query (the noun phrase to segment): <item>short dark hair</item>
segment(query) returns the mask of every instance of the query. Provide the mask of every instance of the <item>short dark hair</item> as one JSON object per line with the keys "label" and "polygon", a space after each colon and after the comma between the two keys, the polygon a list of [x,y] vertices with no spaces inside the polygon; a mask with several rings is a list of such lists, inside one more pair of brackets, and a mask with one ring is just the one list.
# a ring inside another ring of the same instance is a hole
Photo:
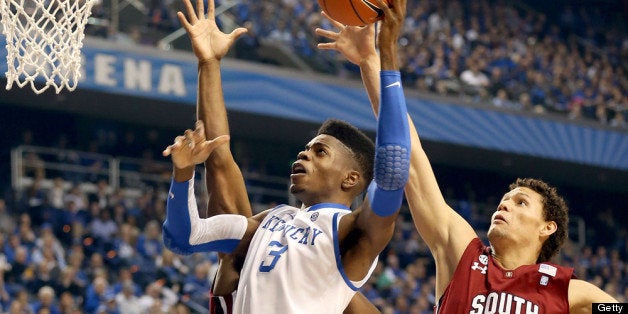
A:
{"label": "short dark hair", "polygon": [[537,259],[537,263],[546,262],[556,255],[568,236],[568,225],[569,219],[568,215],[569,209],[563,197],[559,195],[556,188],[539,179],[525,178],[519,178],[508,187],[511,190],[518,187],[525,187],[533,190],[541,195],[543,199],[543,213],[545,221],[554,221],[557,225],[557,230],[544,242],[539,255]]}
{"label": "short dark hair", "polygon": [[322,124],[317,133],[317,135],[323,134],[332,136],[337,139],[350,149],[355,155],[361,171],[368,185],[373,178],[375,146],[373,141],[363,132],[354,126],[344,121],[336,119],[329,119]]}

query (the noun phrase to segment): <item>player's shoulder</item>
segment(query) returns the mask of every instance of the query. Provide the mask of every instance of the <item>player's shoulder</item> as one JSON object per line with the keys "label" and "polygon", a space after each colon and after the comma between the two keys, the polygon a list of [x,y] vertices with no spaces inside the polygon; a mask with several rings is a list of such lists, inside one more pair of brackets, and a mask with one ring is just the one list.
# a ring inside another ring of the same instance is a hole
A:
{"label": "player's shoulder", "polygon": [[270,213],[276,213],[284,211],[293,211],[300,210],[296,207],[285,204],[280,204],[268,209],[262,212],[267,214]]}
{"label": "player's shoulder", "polygon": [[268,215],[270,213],[275,209],[278,207],[276,207],[274,208],[268,209],[256,214],[249,218],[249,219],[254,221],[258,223],[261,223]]}
{"label": "player's shoulder", "polygon": [[568,296],[570,308],[572,313],[580,313],[578,309],[582,308],[590,310],[591,303],[606,303],[617,302],[617,300],[592,283],[583,280],[572,278],[569,282]]}
{"label": "player's shoulder", "polygon": [[345,213],[350,213],[351,209],[345,205],[336,203],[321,203],[310,206],[306,209],[308,212],[315,211],[325,211]]}

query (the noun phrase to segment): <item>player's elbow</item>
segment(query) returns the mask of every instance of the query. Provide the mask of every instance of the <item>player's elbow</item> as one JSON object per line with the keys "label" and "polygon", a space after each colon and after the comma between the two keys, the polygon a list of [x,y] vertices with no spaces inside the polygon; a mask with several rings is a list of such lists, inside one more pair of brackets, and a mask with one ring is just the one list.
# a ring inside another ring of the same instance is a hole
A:
{"label": "player's elbow", "polygon": [[409,143],[403,144],[393,144],[383,145],[377,148],[375,162],[374,179],[380,189],[388,191],[402,190],[408,181],[410,166]]}
{"label": "player's elbow", "polygon": [[192,254],[191,250],[189,249],[190,245],[185,240],[181,240],[182,237],[178,237],[173,236],[168,227],[167,220],[162,227],[162,237],[164,245],[166,248],[175,253],[181,255],[188,255]]}
{"label": "player's elbow", "polygon": [[371,184],[368,193],[369,201],[372,211],[377,215],[381,217],[386,217],[390,216],[394,214],[398,211],[401,206],[402,201],[404,192],[402,188],[395,190],[386,190],[382,189],[379,185],[375,184]]}

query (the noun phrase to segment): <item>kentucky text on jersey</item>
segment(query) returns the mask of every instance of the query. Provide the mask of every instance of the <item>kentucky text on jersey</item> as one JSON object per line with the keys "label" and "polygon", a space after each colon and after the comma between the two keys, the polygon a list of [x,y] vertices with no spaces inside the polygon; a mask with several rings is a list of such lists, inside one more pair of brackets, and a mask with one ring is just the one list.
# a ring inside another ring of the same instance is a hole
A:
{"label": "kentucky text on jersey", "polygon": [[264,229],[266,229],[272,232],[283,232],[283,237],[290,238],[288,239],[298,240],[298,243],[308,245],[315,245],[315,241],[317,236],[321,234],[323,231],[316,228],[304,227],[295,226],[290,224],[287,224],[285,220],[277,216],[273,215],[265,224],[261,226]]}
{"label": "kentucky text on jersey", "polygon": [[469,314],[508,314],[512,313],[519,314],[539,314],[539,306],[536,304],[521,297],[505,292],[498,293],[496,292],[491,292],[487,295],[481,294],[475,296],[472,301],[472,310]]}

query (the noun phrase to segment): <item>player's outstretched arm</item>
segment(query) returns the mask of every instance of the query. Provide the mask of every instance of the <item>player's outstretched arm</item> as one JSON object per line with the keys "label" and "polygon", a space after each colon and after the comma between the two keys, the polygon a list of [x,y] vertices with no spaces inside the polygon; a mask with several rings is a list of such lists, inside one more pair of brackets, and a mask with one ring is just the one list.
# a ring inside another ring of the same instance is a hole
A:
{"label": "player's outstretched arm", "polygon": [[[215,6],[213,0],[209,0],[206,13],[202,0],[198,0],[195,9],[190,0],[183,0],[186,8],[187,17],[182,12],[178,12],[179,19],[187,32],[198,60],[199,81],[198,82],[197,119],[203,121],[205,128],[205,137],[210,138],[229,134],[229,128],[222,88],[220,68],[220,61],[240,35],[246,32],[246,28],[238,28],[229,34],[222,33],[215,22]],[[248,217],[251,216],[251,208],[241,171],[235,162],[228,145],[224,145],[217,148],[210,156],[205,163],[206,169],[206,184],[209,195],[208,216],[224,213],[240,214]]]}
{"label": "player's outstretched arm", "polygon": [[394,10],[387,7],[384,9],[383,40],[388,49],[385,53],[380,54],[382,69],[380,73],[382,88],[382,104],[379,109],[377,133],[376,137],[374,179],[368,187],[366,199],[361,208],[346,216],[340,222],[339,230],[358,230],[361,236],[355,247],[347,251],[343,257],[343,265],[350,279],[354,280],[362,278],[367,273],[369,264],[364,261],[373,261],[389,242],[394,230],[394,223],[403,199],[403,188],[406,184],[408,171],[410,142],[409,137],[406,106],[402,88],[400,74],[396,66],[396,56],[391,56],[397,52],[397,37],[405,15],[405,6],[406,0],[396,0]]}
{"label": "player's outstretched arm", "polygon": [[[371,102],[377,104],[373,106],[376,114],[379,109],[379,88],[380,83],[379,72],[380,68],[379,61],[379,56],[375,48],[375,25],[371,24],[361,27],[346,26],[330,18],[324,11],[320,13],[331,22],[339,31],[335,32],[319,28],[315,29],[315,33],[320,36],[331,40],[331,42],[319,43],[317,48],[325,50],[336,50],[340,52],[351,62],[361,67],[362,79]],[[361,292],[356,293],[343,313],[346,314],[372,314],[381,313]]]}
{"label": "player's outstretched arm", "polygon": [[[173,177],[167,203],[167,216],[163,226],[163,236],[166,247],[179,254],[190,254],[199,250],[229,252],[233,250],[243,236],[247,225],[246,218],[238,215],[226,215],[213,217],[204,221],[199,218],[193,187],[194,169],[197,164],[204,162],[217,147],[228,143],[228,136],[222,136],[213,140],[205,140],[203,122],[197,121],[195,130],[186,130],[184,134],[176,137],[173,144],[169,145],[163,152],[163,156],[170,156],[173,164]],[[219,230],[222,225],[223,229]]]}
{"label": "player's outstretched arm", "polygon": [[[198,59],[198,81],[197,118],[205,124],[205,134],[207,138],[213,138],[221,135],[230,134],[222,87],[220,68],[220,61],[240,35],[247,31],[243,28],[238,28],[228,35],[220,31],[215,21],[215,5],[213,0],[208,2],[207,13],[203,6],[203,1],[197,1],[195,11],[189,0],[184,0],[188,17],[181,13],[178,15],[190,38],[194,52]],[[249,218],[252,213],[250,203],[242,174],[233,157],[229,145],[224,145],[217,148],[205,162],[205,175],[208,198],[206,217],[212,217],[219,214],[239,214]],[[220,263],[213,282],[212,291],[212,296],[230,296],[237,288],[240,273],[234,269],[230,256],[220,254]]]}
{"label": "player's outstretched arm", "polygon": [[173,164],[173,176],[167,202],[167,211],[166,220],[163,225],[163,236],[166,247],[179,254],[187,254],[212,251],[230,253],[238,247],[244,245],[248,247],[248,243],[241,243],[243,238],[248,239],[254,232],[260,221],[253,218],[247,218],[241,215],[218,215],[205,219],[199,218],[194,191],[194,169],[196,165],[204,162],[217,147],[227,144],[229,137],[224,135],[212,140],[205,140],[203,122],[197,121],[195,130],[186,130],[184,134],[175,138],[174,143],[168,146],[163,152],[163,156],[171,156]]}
{"label": "player's outstretched arm", "polygon": [[616,303],[619,301],[609,295],[598,287],[586,281],[575,279],[571,279],[569,284],[568,295],[570,314],[588,314],[592,312],[592,303]]}
{"label": "player's outstretched arm", "polygon": [[379,73],[381,68],[379,56],[376,49],[375,34],[376,23],[368,24],[362,27],[358,26],[348,26],[336,21],[331,18],[323,11],[321,13],[323,17],[327,18],[337,31],[326,30],[321,28],[316,28],[315,33],[320,36],[329,39],[330,41],[317,44],[317,48],[323,50],[335,50],[339,52],[350,62],[360,67],[362,81],[372,106],[375,115],[377,115],[379,110],[380,84],[380,80]]}
{"label": "player's outstretched arm", "polygon": [[[408,115],[411,144],[411,156],[409,178],[405,188],[406,199],[414,219],[415,224],[422,237],[432,250],[440,270],[438,275],[437,294],[440,296],[448,283],[460,257],[469,241],[476,236],[470,225],[451,208],[447,205],[441,193],[429,161],[423,149],[416,128]],[[373,26],[363,27],[346,26],[330,19],[331,23],[337,28],[338,32],[316,29],[317,34],[331,40],[331,42],[318,44],[319,49],[331,49],[339,51],[351,62],[360,66],[362,78],[374,111],[377,116],[379,109],[380,86],[379,67],[380,61],[374,46],[367,44],[375,41]],[[457,258],[447,258],[453,256]]]}

